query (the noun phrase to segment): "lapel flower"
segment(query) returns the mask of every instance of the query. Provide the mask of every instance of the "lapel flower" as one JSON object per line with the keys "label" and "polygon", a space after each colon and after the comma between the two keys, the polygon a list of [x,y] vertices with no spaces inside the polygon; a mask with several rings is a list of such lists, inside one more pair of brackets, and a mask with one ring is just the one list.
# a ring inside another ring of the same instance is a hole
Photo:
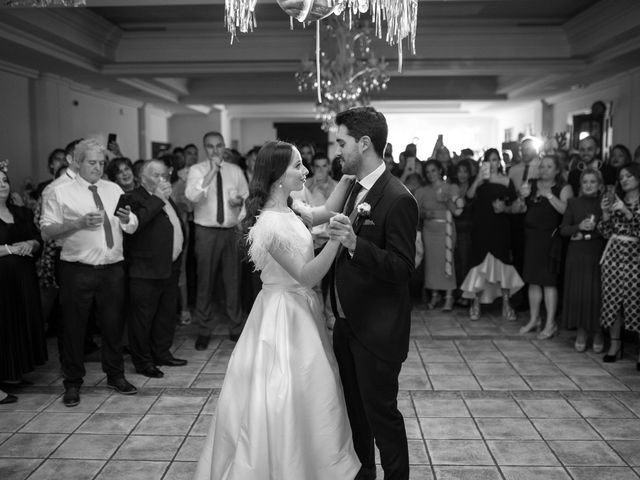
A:
{"label": "lapel flower", "polygon": [[356,208],[357,212],[357,216],[365,219],[370,217],[371,211],[371,205],[365,202],[361,202],[363,203],[358,204]]}

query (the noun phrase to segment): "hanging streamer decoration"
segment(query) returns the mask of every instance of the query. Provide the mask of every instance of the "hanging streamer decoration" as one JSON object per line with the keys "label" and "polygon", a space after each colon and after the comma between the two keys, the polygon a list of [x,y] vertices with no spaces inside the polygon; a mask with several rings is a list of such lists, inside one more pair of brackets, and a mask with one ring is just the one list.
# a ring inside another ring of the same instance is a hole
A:
{"label": "hanging streamer decoration", "polygon": [[[411,54],[415,54],[415,40],[417,25],[418,0],[277,0],[278,5],[289,15],[301,22],[317,21],[333,14],[341,16],[351,29],[353,22],[353,17],[370,11],[377,38],[383,38],[383,24],[386,20],[386,33],[384,37],[388,44],[398,46],[398,70],[402,71],[402,60],[403,56],[402,43],[404,39],[408,39]],[[226,16],[225,21],[233,43],[238,30],[243,34],[253,30],[256,26],[255,8],[257,0],[225,0]]]}

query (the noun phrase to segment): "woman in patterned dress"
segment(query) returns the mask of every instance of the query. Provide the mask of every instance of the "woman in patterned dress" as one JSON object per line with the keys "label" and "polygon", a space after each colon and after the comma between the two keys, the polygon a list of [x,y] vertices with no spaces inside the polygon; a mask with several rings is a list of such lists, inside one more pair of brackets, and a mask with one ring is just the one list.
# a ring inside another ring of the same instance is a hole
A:
{"label": "woman in patterned dress", "polygon": [[445,171],[441,163],[434,159],[430,159],[424,165],[424,169],[427,179],[427,184],[417,189],[415,193],[416,200],[420,209],[420,216],[423,223],[422,236],[424,247],[424,288],[430,290],[431,296],[428,308],[433,309],[438,305],[441,299],[439,291],[445,291],[445,302],[442,311],[452,311],[454,304],[453,292],[456,288],[456,281],[454,261],[453,257],[455,242],[455,226],[452,217],[461,213],[463,204],[459,196],[458,186],[446,183],[443,178]]}
{"label": "woman in patterned dress", "polygon": [[[622,356],[621,330],[623,323],[625,328],[640,333],[640,164],[629,164],[620,169],[619,176],[619,184],[615,195],[604,195],[601,206],[603,211],[602,219],[598,225],[598,230],[609,240],[601,261],[602,275],[602,302],[601,319],[603,327],[609,328],[611,342],[608,353],[604,357],[603,361],[608,363],[615,362],[618,356]],[[640,361],[636,366],[640,371]]]}

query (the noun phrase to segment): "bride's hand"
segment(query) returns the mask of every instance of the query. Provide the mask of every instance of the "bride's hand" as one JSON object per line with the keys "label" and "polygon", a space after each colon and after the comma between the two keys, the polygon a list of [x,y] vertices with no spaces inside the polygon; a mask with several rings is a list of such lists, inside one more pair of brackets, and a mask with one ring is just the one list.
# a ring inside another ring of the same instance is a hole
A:
{"label": "bride's hand", "polygon": [[330,238],[339,240],[342,245],[349,250],[355,250],[356,244],[356,237],[350,219],[346,215],[339,213],[332,217],[329,222]]}
{"label": "bride's hand", "polygon": [[349,184],[357,179],[355,175],[351,175],[343,174],[339,181],[339,183],[347,183]]}

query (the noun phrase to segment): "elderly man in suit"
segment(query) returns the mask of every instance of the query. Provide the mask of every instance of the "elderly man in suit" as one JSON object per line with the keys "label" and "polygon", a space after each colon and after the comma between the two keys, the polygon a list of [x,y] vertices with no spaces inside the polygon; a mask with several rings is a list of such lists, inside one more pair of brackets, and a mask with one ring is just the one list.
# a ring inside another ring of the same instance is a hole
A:
{"label": "elderly man in suit", "polygon": [[184,239],[183,227],[177,213],[177,208],[172,199],[168,168],[162,161],[152,160],[145,163],[141,170],[141,185],[120,198],[120,205],[129,206],[139,219],[139,226],[135,233],[125,236],[124,251],[128,269],[131,316],[129,332],[132,360],[137,372],[150,378],[161,378],[164,374],[156,366],[182,366],[187,364],[186,360],[175,358],[170,351],[174,336],[176,324],[175,318],[178,296],[178,283]]}

